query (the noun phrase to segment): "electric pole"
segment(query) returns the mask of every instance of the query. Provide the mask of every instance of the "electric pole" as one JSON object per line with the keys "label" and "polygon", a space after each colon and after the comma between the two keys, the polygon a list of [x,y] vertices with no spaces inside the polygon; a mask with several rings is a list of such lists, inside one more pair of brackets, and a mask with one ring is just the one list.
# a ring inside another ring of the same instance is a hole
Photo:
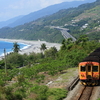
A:
{"label": "electric pole", "polygon": [[7,67],[6,56],[6,51],[4,47],[4,54],[5,66],[5,73],[7,76]]}

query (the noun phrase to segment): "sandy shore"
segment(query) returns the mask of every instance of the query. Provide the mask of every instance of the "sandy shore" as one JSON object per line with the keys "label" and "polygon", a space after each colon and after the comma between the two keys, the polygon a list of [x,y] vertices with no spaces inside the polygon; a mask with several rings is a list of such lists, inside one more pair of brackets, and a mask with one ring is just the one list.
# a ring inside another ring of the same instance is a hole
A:
{"label": "sandy shore", "polygon": [[42,51],[40,50],[41,44],[45,43],[48,50],[50,47],[56,47],[58,51],[60,48],[61,44],[55,43],[51,43],[44,41],[32,41],[24,40],[10,39],[0,39],[0,41],[2,41],[13,42],[14,44],[14,42],[27,44],[29,46],[27,48],[20,50],[22,51],[18,53],[22,54],[26,54],[24,53],[29,54],[32,52],[39,53]]}

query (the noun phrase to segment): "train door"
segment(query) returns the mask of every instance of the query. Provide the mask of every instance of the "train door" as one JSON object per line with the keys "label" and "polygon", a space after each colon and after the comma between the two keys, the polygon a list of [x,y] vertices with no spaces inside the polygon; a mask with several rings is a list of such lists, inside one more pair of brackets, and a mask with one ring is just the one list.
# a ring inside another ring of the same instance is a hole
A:
{"label": "train door", "polygon": [[86,71],[87,69],[86,73],[87,79],[92,79],[93,72],[92,71],[92,65],[88,64],[90,65],[87,65],[86,69],[87,67]]}

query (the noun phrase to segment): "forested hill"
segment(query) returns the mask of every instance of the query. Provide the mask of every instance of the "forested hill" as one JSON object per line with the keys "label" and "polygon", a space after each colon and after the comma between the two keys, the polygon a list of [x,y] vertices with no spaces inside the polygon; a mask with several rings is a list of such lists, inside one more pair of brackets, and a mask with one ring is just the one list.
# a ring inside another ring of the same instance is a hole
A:
{"label": "forested hill", "polygon": [[99,27],[100,23],[100,0],[95,1],[97,2],[83,4],[75,8],[64,9],[59,11],[56,13],[52,15],[46,17],[40,18],[36,20],[29,23],[27,23],[23,25],[18,26],[14,28],[5,27],[0,29],[0,38],[8,38],[15,39],[13,38],[19,39],[36,40],[41,39],[39,40],[44,40],[50,42],[60,42],[64,39],[63,38],[60,31],[55,29],[51,28],[51,26],[58,26],[62,27],[67,28],[71,31],[68,32],[77,38],[82,34],[87,34],[89,37],[89,39],[99,40],[100,36],[99,37],[100,25]]}

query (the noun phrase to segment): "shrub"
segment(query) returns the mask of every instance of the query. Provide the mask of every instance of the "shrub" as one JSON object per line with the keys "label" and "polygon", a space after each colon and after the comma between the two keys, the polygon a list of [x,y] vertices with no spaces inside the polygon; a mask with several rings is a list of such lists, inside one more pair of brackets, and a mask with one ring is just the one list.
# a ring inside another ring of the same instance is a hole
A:
{"label": "shrub", "polygon": [[62,98],[66,97],[67,93],[67,91],[63,89],[57,88],[53,88],[49,89],[47,93],[48,99],[49,100],[51,100],[52,97],[52,100],[62,100]]}
{"label": "shrub", "polygon": [[36,99],[37,100],[47,100],[47,95],[46,94],[48,90],[48,87],[44,85],[38,86],[40,85],[34,85],[31,89],[31,91],[37,94],[38,95]]}

